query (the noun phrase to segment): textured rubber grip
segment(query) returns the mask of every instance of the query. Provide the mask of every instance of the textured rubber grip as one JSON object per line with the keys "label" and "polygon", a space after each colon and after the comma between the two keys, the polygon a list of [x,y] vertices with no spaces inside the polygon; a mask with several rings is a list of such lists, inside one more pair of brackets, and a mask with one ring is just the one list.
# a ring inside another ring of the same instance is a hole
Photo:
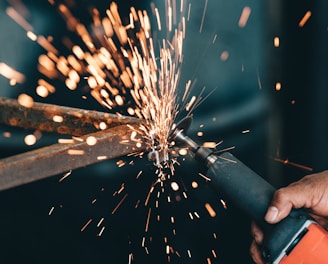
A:
{"label": "textured rubber grip", "polygon": [[268,228],[268,224],[264,220],[264,216],[270,203],[275,190],[275,188],[253,171],[245,165],[230,153],[226,152],[219,156],[215,163],[209,168],[207,175],[211,180],[212,186],[230,202],[236,205],[254,219],[261,228]]}

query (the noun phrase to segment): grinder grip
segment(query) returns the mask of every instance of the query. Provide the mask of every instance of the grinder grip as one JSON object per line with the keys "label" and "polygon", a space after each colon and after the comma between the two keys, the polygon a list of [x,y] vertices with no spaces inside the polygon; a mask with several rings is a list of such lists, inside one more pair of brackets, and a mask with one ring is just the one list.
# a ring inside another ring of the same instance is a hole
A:
{"label": "grinder grip", "polygon": [[255,220],[258,225],[263,229],[271,229],[270,225],[264,221],[264,217],[273,195],[275,191],[275,188],[236,158],[231,153],[225,152],[219,156],[215,163],[210,167],[207,173],[207,177],[211,179],[211,185],[230,202],[237,206]]}

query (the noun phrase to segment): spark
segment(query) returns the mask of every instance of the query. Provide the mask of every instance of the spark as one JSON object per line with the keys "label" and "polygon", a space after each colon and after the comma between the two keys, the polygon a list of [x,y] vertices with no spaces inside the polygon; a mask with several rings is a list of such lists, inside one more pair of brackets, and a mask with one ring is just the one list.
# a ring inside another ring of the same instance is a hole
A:
{"label": "spark", "polygon": [[103,226],[97,236],[100,236],[98,237],[102,236],[103,233],[105,229],[105,226]]}
{"label": "spark", "polygon": [[[202,97],[205,87],[199,96],[189,96],[196,82],[187,81],[182,98],[178,97],[177,89],[179,82],[183,60],[183,47],[185,35],[186,21],[184,14],[187,6],[187,22],[190,18],[191,5],[186,5],[184,1],[180,1],[180,9],[175,1],[167,1],[167,13],[165,17],[167,32],[161,32],[154,37],[152,33],[152,26],[147,11],[138,11],[131,7],[128,24],[124,23],[119,14],[117,3],[111,3],[104,17],[100,17],[98,9],[92,9],[93,18],[92,31],[80,22],[66,5],[60,3],[57,7],[59,12],[66,22],[67,28],[78,36],[82,42],[67,45],[68,49],[63,56],[59,54],[59,49],[53,45],[52,38],[46,38],[35,33],[24,17],[9,10],[12,18],[25,30],[28,37],[38,45],[44,48],[46,54],[41,54],[38,59],[38,70],[43,75],[35,89],[37,95],[43,99],[56,92],[56,80],[61,79],[68,90],[84,89],[88,87],[90,96],[110,111],[119,108],[116,113],[119,117],[126,114],[142,120],[142,124],[137,128],[132,128],[131,139],[139,148],[146,143],[148,156],[155,166],[157,178],[150,187],[144,203],[144,207],[149,207],[145,225],[145,232],[150,234],[151,220],[153,218],[163,222],[165,218],[156,213],[161,195],[170,204],[188,198],[185,184],[170,180],[174,173],[174,167],[178,163],[176,156],[187,156],[187,149],[176,147],[170,138],[170,133],[180,111],[185,111],[189,114],[206,99]],[[124,195],[111,212],[113,216],[129,196],[123,183],[113,195]],[[152,3],[158,31],[162,31],[165,24],[158,9]],[[21,105],[31,107],[34,102],[28,95],[22,94],[20,101]],[[73,137],[70,139],[59,139],[57,143],[68,144],[78,141],[82,142],[83,138]],[[103,216],[96,225],[100,230],[96,236],[102,236],[105,229]],[[200,30],[202,32],[209,0],[205,0]],[[166,240],[166,253],[180,255]],[[70,155],[86,155],[83,150],[71,149],[66,152]],[[144,236],[142,240],[142,246],[148,255],[149,250],[146,244],[152,239]],[[201,218],[198,212],[190,210],[188,215],[192,220]],[[108,126],[105,121],[93,125],[100,130],[105,130]],[[133,161],[117,160],[117,166],[122,167],[128,164],[133,165]],[[94,137],[89,137],[85,141],[90,147],[98,143]],[[170,186],[175,193],[166,196],[162,194],[166,186]],[[54,114],[53,121],[59,123],[64,122],[64,117]],[[81,228],[82,233],[93,221],[91,217]],[[227,60],[229,56],[228,50],[221,54],[221,60]],[[64,181],[73,171],[69,171],[60,178],[59,182]],[[134,205],[135,209],[143,206],[139,198]],[[151,195],[158,193],[153,208]],[[130,156],[142,156],[146,153],[138,151]],[[134,179],[139,180],[143,172],[139,171]],[[191,185],[194,189],[198,188],[198,183],[194,181]],[[170,216],[171,225],[175,225],[175,217]],[[98,160],[108,159],[106,156],[97,156]],[[129,253],[129,263],[133,261],[133,254]],[[17,72],[11,78],[19,80]],[[214,35],[212,43],[216,41],[218,35]],[[48,2],[56,7],[55,1]],[[93,199],[91,203],[95,204],[98,199]],[[209,180],[206,176],[200,174],[204,179]],[[172,229],[173,234],[176,235],[176,229]],[[4,72],[1,68],[0,63],[0,75]],[[142,141],[137,140],[141,134]],[[191,250],[187,254],[191,258]],[[166,36],[161,39],[161,33]],[[49,213],[53,211],[54,206]]]}
{"label": "spark", "polygon": [[262,90],[262,84],[259,72],[258,68],[256,71],[257,75],[257,80],[259,89]]}
{"label": "spark", "polygon": [[54,115],[52,119],[54,122],[61,123],[65,120],[64,119],[63,117],[58,115]]}
{"label": "spark", "polygon": [[211,181],[211,179],[206,176],[202,173],[198,173],[198,175],[205,179],[207,181]]}
{"label": "spark", "polygon": [[245,6],[242,11],[238,24],[238,25],[240,28],[244,28],[246,25],[250,16],[251,12],[251,8],[249,6]]}
{"label": "spark", "polygon": [[59,180],[59,182],[62,182],[63,181],[72,174],[72,170],[69,171],[62,176]]}
{"label": "spark", "polygon": [[237,161],[233,160],[220,156],[219,157],[219,158],[228,162],[235,163],[237,163]]}
{"label": "spark", "polygon": [[34,105],[34,101],[32,97],[26,94],[23,93],[19,95],[17,101],[18,99],[18,103],[22,106],[27,107],[25,108],[30,108]]}
{"label": "spark", "polygon": [[197,189],[199,185],[197,185],[199,184],[195,181],[192,182],[192,187],[193,189]]}
{"label": "spark", "polygon": [[112,211],[111,214],[114,215],[118,209],[122,204],[128,196],[128,194],[125,194],[124,197],[123,197]]}
{"label": "spark", "polygon": [[203,147],[208,148],[213,148],[211,149],[216,148],[217,144],[216,142],[204,142],[202,145]]}
{"label": "spark", "polygon": [[145,228],[145,232],[147,233],[148,232],[150,219],[151,213],[151,206],[148,210],[147,218]]}
{"label": "spark", "polygon": [[100,227],[104,220],[104,218],[101,218],[97,225],[97,227]]}
{"label": "spark", "polygon": [[25,136],[24,141],[26,145],[31,146],[35,144],[37,140],[36,136],[32,134],[27,135]]}
{"label": "spark", "polygon": [[3,132],[3,137],[8,138],[12,137],[11,136],[11,133],[7,131],[5,132]]}
{"label": "spark", "polygon": [[11,81],[11,83],[24,83],[25,79],[25,75],[19,72],[11,67],[5,63],[4,62],[0,62],[0,74]]}
{"label": "spark", "polygon": [[227,205],[225,201],[221,199],[220,200],[221,204],[222,204],[224,209],[227,209]]}
{"label": "spark", "polygon": [[276,48],[280,46],[280,38],[278,37],[274,37],[274,47],[276,47]]}
{"label": "spark", "polygon": [[191,100],[190,101],[187,105],[186,107],[186,111],[190,111],[190,110],[192,106],[195,102],[196,100],[196,96],[192,96]]}
{"label": "spark", "polygon": [[211,251],[214,258],[217,258],[217,255],[215,250],[213,248]]}
{"label": "spark", "polygon": [[84,139],[82,138],[73,136],[72,138],[74,141],[83,142],[84,142]]}
{"label": "spark", "polygon": [[282,88],[282,84],[280,82],[276,82],[275,87],[276,91],[280,91]]}
{"label": "spark", "polygon": [[142,174],[142,170],[141,172],[140,170],[136,177],[136,179],[139,179]]}
{"label": "spark", "polygon": [[181,149],[180,148],[178,152],[180,156],[186,156],[188,153],[188,149],[182,148]]}
{"label": "spark", "polygon": [[304,165],[294,162],[293,162],[288,159],[286,159],[274,158],[274,160],[287,165],[291,165],[291,166],[299,168],[309,172],[312,172],[313,170],[314,169],[308,166]]}
{"label": "spark", "polygon": [[10,17],[18,24],[24,29],[28,32],[29,31],[33,31],[33,27],[28,23],[26,19],[15,10],[16,9],[12,7],[8,7],[6,10],[7,15]]}
{"label": "spark", "polygon": [[190,212],[188,214],[191,220],[194,220],[193,214]]}
{"label": "spark", "polygon": [[171,187],[173,191],[178,191],[179,190],[179,186],[177,182],[171,182]]}
{"label": "spark", "polygon": [[96,145],[97,143],[97,139],[93,136],[88,136],[86,140],[87,145],[92,146]]}
{"label": "spark", "polygon": [[206,202],[205,207],[209,215],[213,218],[216,216],[216,213],[212,206],[208,203],[207,204]]}
{"label": "spark", "polygon": [[83,150],[73,149],[69,149],[68,151],[67,149],[67,153],[70,155],[74,155],[72,156],[76,155],[78,156],[86,154],[85,153],[85,151]]}
{"label": "spark", "polygon": [[129,256],[128,264],[131,264],[132,263],[133,255],[134,254],[130,253]]}
{"label": "spark", "polygon": [[63,144],[69,144],[74,143],[74,140],[72,139],[64,139],[60,138],[59,140],[58,138],[58,143]]}
{"label": "spark", "polygon": [[91,224],[92,220],[93,219],[89,219],[86,223],[85,226],[84,224],[80,231],[83,232],[84,232],[87,227]]}
{"label": "spark", "polygon": [[300,21],[298,25],[300,27],[304,27],[304,26],[307,22],[311,16],[312,14],[312,12],[311,11],[307,11],[304,15]]}
{"label": "spark", "polygon": [[196,212],[194,212],[194,215],[197,216],[195,217],[199,219],[200,217],[200,215]]}
{"label": "spark", "polygon": [[116,162],[116,163],[118,167],[122,167],[127,163],[123,160],[120,160]]}
{"label": "spark", "polygon": [[223,61],[227,61],[229,57],[229,52],[227,51],[223,51],[220,56],[220,59]]}
{"label": "spark", "polygon": [[107,128],[107,124],[104,122],[100,122],[99,127],[100,130],[105,130]]}
{"label": "spark", "polygon": [[52,206],[48,214],[49,216],[52,215],[53,212],[55,208],[56,207]]}
{"label": "spark", "polygon": [[205,0],[203,11],[202,18],[200,26],[199,32],[202,32],[205,18],[207,9],[208,1],[209,0]]}
{"label": "spark", "polygon": [[27,33],[27,37],[33,41],[36,41],[37,39],[37,34],[36,36],[33,32],[29,31]]}

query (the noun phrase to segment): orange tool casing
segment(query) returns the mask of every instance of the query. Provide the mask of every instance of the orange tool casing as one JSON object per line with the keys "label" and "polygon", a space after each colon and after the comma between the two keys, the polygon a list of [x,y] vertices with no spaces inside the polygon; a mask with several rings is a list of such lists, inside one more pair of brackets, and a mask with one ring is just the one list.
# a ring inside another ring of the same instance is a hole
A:
{"label": "orange tool casing", "polygon": [[308,227],[308,231],[307,232],[289,254],[283,257],[279,264],[328,264],[328,232],[323,228],[315,223],[311,223]]}

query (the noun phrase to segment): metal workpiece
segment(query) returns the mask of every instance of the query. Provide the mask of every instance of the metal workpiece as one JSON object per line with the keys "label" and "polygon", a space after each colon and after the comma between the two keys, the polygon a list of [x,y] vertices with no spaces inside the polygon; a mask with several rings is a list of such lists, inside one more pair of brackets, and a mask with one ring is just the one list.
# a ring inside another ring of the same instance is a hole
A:
{"label": "metal workpiece", "polygon": [[142,120],[136,118],[116,115],[102,112],[95,111],[34,102],[32,101],[30,105],[23,106],[16,99],[0,98],[0,124],[32,130],[38,130],[44,132],[49,132],[59,134],[71,135],[73,139],[63,139],[64,143],[60,143],[37,149],[0,160],[0,190],[4,190],[53,176],[109,159],[135,153],[141,153],[147,149],[142,141],[142,137],[137,132]]}
{"label": "metal workpiece", "polygon": [[79,136],[95,132],[105,128],[110,128],[126,124],[134,124],[142,122],[136,118],[116,115],[108,113],[82,109],[61,106],[35,102],[30,107],[22,106],[16,99],[2,98],[0,96],[0,124],[8,125],[12,127],[18,127],[30,130],[38,130],[44,132],[51,132],[59,134],[64,134],[68,135]]}
{"label": "metal workpiece", "polygon": [[59,143],[13,156],[0,160],[0,190],[4,190],[46,178],[78,168],[93,164],[103,160],[115,158],[130,154],[143,152],[145,148],[139,136],[135,132],[139,125],[122,125],[116,127],[90,134],[77,138],[73,138],[71,143]]}

